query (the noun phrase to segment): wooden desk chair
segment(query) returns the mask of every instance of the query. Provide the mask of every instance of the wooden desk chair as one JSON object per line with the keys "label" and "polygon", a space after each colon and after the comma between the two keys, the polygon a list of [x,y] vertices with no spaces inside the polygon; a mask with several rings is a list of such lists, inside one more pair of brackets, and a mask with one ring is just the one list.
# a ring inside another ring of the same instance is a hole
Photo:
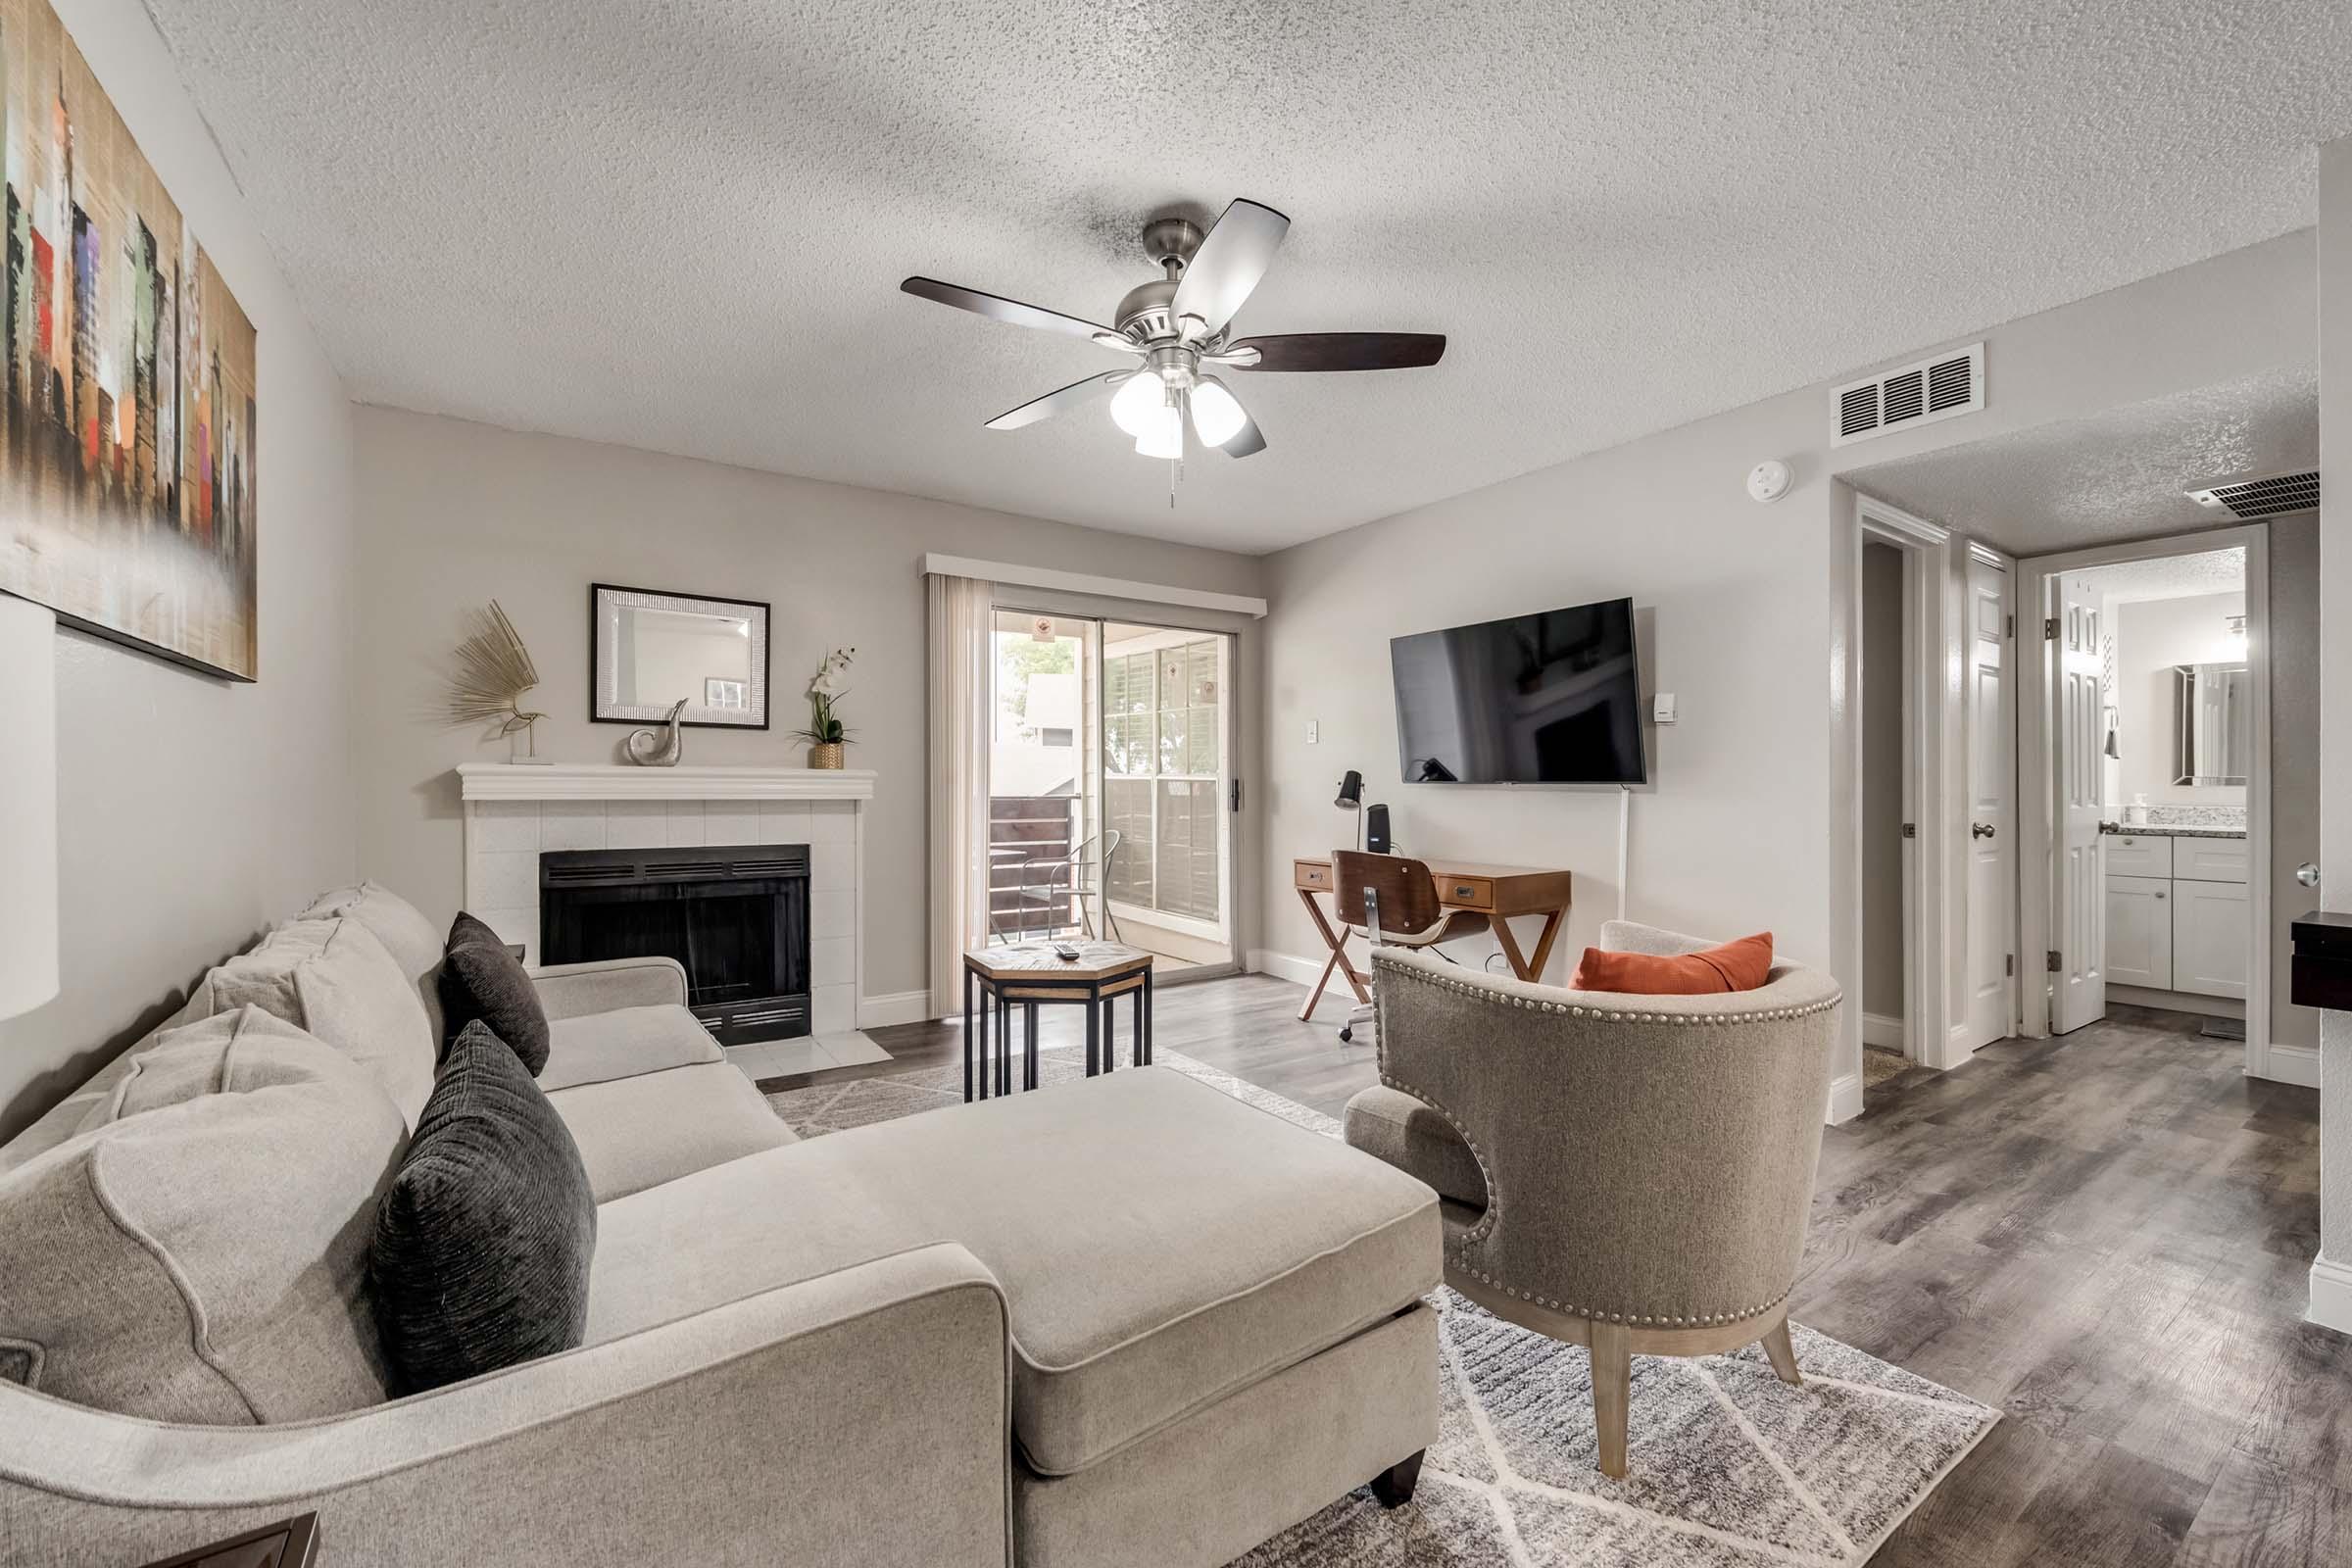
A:
{"label": "wooden desk chair", "polygon": [[[1484,911],[1446,908],[1441,902],[1433,873],[1425,862],[1395,855],[1340,850],[1334,852],[1334,902],[1343,925],[1342,942],[1358,929],[1364,932],[1371,947],[1394,946],[1419,951],[1437,949],[1439,944],[1489,929],[1490,917]],[[1352,1041],[1354,1027],[1375,1015],[1370,1004],[1358,1004],[1339,1031],[1342,1042]]]}

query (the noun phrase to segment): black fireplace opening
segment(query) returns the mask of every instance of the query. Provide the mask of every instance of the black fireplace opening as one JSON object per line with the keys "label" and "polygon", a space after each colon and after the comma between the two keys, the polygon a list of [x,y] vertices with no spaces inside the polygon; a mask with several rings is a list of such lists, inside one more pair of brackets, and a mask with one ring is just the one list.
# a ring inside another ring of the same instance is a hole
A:
{"label": "black fireplace opening", "polygon": [[808,846],[546,852],[540,856],[541,962],[555,964],[647,956],[674,957],[686,968],[690,1008],[723,1046],[805,1036],[810,1032]]}

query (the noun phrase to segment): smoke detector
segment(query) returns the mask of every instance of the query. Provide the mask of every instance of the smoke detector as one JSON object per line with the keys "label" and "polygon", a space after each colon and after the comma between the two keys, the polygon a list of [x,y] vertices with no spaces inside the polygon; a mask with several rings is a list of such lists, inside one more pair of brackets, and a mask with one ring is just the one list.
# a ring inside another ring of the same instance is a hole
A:
{"label": "smoke detector", "polygon": [[2224,511],[2240,519],[2253,520],[2317,509],[2320,502],[2320,473],[2313,469],[2264,475],[2240,475],[2213,482],[2209,487],[2184,492],[2201,507]]}

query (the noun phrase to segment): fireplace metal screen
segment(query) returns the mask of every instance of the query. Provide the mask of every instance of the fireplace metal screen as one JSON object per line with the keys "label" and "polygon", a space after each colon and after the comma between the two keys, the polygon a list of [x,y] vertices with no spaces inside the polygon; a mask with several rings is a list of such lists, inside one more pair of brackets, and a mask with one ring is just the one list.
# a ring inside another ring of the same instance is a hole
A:
{"label": "fireplace metal screen", "polygon": [[808,848],[796,846],[550,852],[540,855],[541,961],[552,964],[655,956],[676,958],[687,971],[690,1008],[723,1045],[804,1036],[809,1032]]}

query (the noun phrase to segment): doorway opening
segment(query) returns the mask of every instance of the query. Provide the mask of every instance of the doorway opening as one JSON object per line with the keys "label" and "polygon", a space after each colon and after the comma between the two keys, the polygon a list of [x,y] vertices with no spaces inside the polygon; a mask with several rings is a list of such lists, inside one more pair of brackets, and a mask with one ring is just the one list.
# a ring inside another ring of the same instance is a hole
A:
{"label": "doorway opening", "polygon": [[1864,1086],[1866,1091],[1894,1078],[1914,1064],[1907,1024],[1912,975],[1905,931],[1910,919],[1905,888],[1915,873],[1910,863],[1917,842],[1917,823],[1906,815],[1906,757],[1909,728],[1919,717],[1906,703],[1908,607],[1904,590],[1904,557],[1899,545],[1867,536],[1862,547],[1859,703],[1863,747],[1861,823]]}
{"label": "doorway opening", "polygon": [[1155,984],[1235,973],[1232,797],[1234,639],[1231,634],[999,606],[992,620],[993,723],[989,774],[989,942],[1095,939],[1119,942],[1155,955]]}
{"label": "doorway opening", "polygon": [[2197,1016],[2223,1050],[2242,1050],[2247,1073],[2293,1082],[2316,1080],[2316,1060],[2272,1041],[2272,818],[2270,539],[2262,527],[2242,527],[2023,561],[2028,590],[2045,609],[2044,665],[2033,682],[2022,736],[2032,776],[2046,778],[2050,808],[2035,824],[2030,851],[2049,874],[2025,881],[2029,926],[2055,956],[2048,994],[2031,999],[2028,1032],[2066,1034],[2128,1004]]}

